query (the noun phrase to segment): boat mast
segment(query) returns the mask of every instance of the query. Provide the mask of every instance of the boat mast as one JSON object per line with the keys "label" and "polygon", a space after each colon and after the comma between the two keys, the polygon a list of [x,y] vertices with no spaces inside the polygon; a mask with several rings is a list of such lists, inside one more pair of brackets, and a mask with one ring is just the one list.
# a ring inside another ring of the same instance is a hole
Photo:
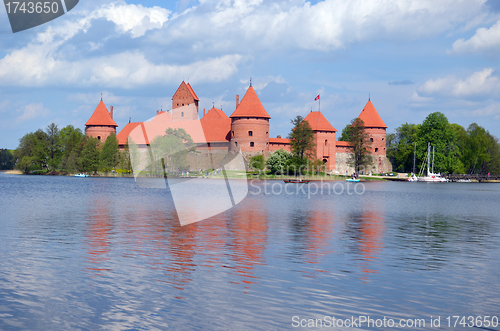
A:
{"label": "boat mast", "polygon": [[433,150],[432,165],[432,173],[434,173],[434,162],[435,150],[435,146],[433,146]]}
{"label": "boat mast", "polygon": [[430,176],[430,142],[428,142],[428,149],[427,164],[427,176]]}
{"label": "boat mast", "polygon": [[416,156],[416,141],[414,144],[414,151],[413,166],[413,173],[415,176],[415,172],[416,168],[415,170]]}

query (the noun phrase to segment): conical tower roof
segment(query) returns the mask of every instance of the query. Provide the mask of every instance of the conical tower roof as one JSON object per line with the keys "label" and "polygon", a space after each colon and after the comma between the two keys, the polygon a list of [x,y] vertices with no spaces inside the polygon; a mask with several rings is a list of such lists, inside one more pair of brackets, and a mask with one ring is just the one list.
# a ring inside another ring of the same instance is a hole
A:
{"label": "conical tower roof", "polygon": [[239,104],[236,109],[230,117],[232,118],[243,117],[253,117],[266,118],[270,119],[271,118],[264,108],[259,99],[255,91],[251,85],[247,90],[243,98]]}
{"label": "conical tower roof", "polygon": [[381,118],[377,111],[373,105],[370,100],[369,100],[362,111],[358,117],[359,118],[364,121],[364,126],[367,128],[387,128],[387,127]]}
{"label": "conical tower roof", "polygon": [[117,127],[117,125],[113,119],[112,118],[105,105],[103,101],[101,100],[91,117],[87,122],[85,125],[88,126],[112,126]]}
{"label": "conical tower roof", "polygon": [[308,114],[304,120],[308,121],[308,122],[311,127],[313,131],[320,131],[337,132],[337,131],[329,122],[320,111],[313,111]]}

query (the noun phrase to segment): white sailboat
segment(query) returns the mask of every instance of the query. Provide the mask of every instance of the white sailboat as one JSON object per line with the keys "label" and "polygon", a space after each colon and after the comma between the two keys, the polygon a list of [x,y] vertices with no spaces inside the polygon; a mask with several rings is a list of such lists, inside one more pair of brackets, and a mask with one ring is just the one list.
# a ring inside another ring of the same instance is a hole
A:
{"label": "white sailboat", "polygon": [[433,155],[432,166],[432,170],[431,172],[430,165],[430,154],[431,156],[430,149],[430,143],[428,143],[428,153],[426,161],[427,163],[427,175],[418,177],[418,181],[421,182],[448,182],[448,179],[444,178],[438,173],[433,173],[434,163],[434,152]]}

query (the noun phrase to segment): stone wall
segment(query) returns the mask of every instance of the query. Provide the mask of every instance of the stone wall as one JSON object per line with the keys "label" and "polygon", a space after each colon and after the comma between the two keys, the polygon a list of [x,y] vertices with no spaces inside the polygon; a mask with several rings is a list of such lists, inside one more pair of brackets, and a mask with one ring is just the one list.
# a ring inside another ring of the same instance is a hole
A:
{"label": "stone wall", "polygon": [[[383,172],[385,173],[392,172],[392,166],[390,162],[386,156],[378,155],[372,155],[372,164],[361,170],[364,174],[369,174],[370,172],[374,174]],[[351,153],[336,153],[336,169],[332,171],[335,174],[346,175],[346,170],[348,175],[352,174],[354,172],[354,168],[348,165],[348,160]]]}

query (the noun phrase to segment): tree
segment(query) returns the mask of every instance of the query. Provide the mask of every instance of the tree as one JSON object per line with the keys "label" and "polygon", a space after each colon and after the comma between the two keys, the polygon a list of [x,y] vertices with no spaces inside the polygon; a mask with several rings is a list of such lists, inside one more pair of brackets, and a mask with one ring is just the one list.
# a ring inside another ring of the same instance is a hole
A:
{"label": "tree", "polygon": [[86,142],[86,137],[84,133],[79,129],[75,128],[71,125],[69,125],[59,130],[59,137],[62,153],[61,168],[66,171],[71,173],[83,171],[82,160],[82,151]]}
{"label": "tree", "polygon": [[82,167],[85,172],[90,173],[96,173],[99,167],[100,155],[99,146],[100,142],[97,138],[93,137],[89,137],[86,141],[82,151]]}
{"label": "tree", "polygon": [[282,149],[281,149],[274,151],[270,156],[267,161],[267,165],[273,175],[274,174],[280,175],[286,173],[286,168],[290,161],[292,157],[291,153],[288,152]]}
{"label": "tree", "polygon": [[11,151],[7,149],[0,149],[0,170],[9,170],[13,169],[14,165],[14,157]]}
{"label": "tree", "polygon": [[166,128],[165,135],[156,137],[151,143],[151,158],[152,164],[158,164],[159,161],[163,160],[166,172],[179,172],[189,170],[189,164],[187,158],[188,153],[194,150],[196,145],[194,143],[190,135],[182,128],[178,129]]}
{"label": "tree", "polygon": [[290,144],[293,155],[298,157],[301,159],[308,158],[313,156],[315,151],[314,136],[313,132],[310,125],[302,116],[298,115],[296,118],[291,120],[291,122],[294,126],[294,127],[288,136],[290,140]]}
{"label": "tree", "polygon": [[492,135],[487,131],[485,131],[490,141],[489,147],[487,151],[489,155],[489,160],[484,163],[481,173],[486,174],[490,173],[495,174],[500,174],[500,145],[497,138]]}
{"label": "tree", "polygon": [[107,173],[118,164],[119,160],[119,146],[118,141],[115,134],[113,133],[108,136],[100,153],[100,169]]}
{"label": "tree", "polygon": [[266,165],[265,159],[264,159],[263,155],[259,155],[261,154],[251,157],[249,165],[251,169],[257,170],[261,172],[265,169]]}
{"label": "tree", "polygon": [[387,156],[392,164],[394,170],[401,172],[409,172],[413,171],[413,160],[415,143],[417,140],[418,125],[406,123],[395,129],[394,133],[387,135]]}
{"label": "tree", "polygon": [[359,172],[361,167],[367,166],[372,163],[372,159],[370,153],[369,148],[371,144],[369,138],[369,134],[365,131],[364,122],[360,118],[356,118],[351,121],[351,128],[349,134],[349,150],[351,154],[348,161],[351,166],[355,168],[356,176],[359,176]]}
{"label": "tree", "polygon": [[19,160],[15,168],[27,173],[36,170],[40,170],[46,168],[48,159],[47,134],[42,130],[40,129],[36,131],[26,134],[20,139],[20,143],[15,152],[15,157]]}
{"label": "tree", "polygon": [[347,124],[342,131],[340,138],[337,140],[342,141],[349,141],[350,134],[351,128],[351,124]]}
{"label": "tree", "polygon": [[462,171],[463,167],[458,146],[458,140],[455,131],[444,114],[438,112],[434,112],[427,116],[427,117],[419,127],[417,134],[418,135],[417,146],[417,157],[421,163],[426,158],[427,152],[427,147],[429,142],[435,148],[434,167],[434,172],[440,172],[457,173]]}
{"label": "tree", "polygon": [[464,141],[463,148],[463,162],[466,172],[472,174],[481,173],[483,169],[483,165],[490,161],[490,155],[488,151],[493,143],[488,136],[486,130],[475,123],[469,124]]}
{"label": "tree", "polygon": [[61,160],[61,155],[62,155],[60,143],[60,139],[58,126],[54,123],[50,123],[46,129],[47,148],[48,160],[48,165],[50,169],[55,170],[58,166]]}

